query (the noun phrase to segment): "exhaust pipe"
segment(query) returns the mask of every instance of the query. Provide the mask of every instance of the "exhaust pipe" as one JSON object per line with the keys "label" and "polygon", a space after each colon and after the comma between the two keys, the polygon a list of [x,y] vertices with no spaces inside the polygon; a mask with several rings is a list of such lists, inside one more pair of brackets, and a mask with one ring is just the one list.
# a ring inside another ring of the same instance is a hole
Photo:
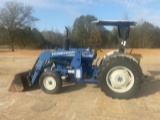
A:
{"label": "exhaust pipe", "polygon": [[69,31],[67,27],[65,27],[66,29],[66,40],[65,38],[63,47],[65,50],[69,50],[69,41],[70,43],[68,36]]}

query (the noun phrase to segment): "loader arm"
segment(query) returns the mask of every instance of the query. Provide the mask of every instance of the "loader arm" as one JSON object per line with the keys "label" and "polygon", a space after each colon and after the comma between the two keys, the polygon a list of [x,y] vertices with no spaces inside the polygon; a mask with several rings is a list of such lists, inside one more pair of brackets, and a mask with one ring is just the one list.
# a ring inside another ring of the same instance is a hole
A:
{"label": "loader arm", "polygon": [[37,59],[37,60],[32,69],[30,73],[29,74],[28,78],[29,86],[30,86],[35,83],[35,82],[43,69],[43,67],[46,61],[50,59],[52,54],[51,51],[43,51],[45,52],[41,53]]}
{"label": "loader arm", "polygon": [[[47,60],[49,60],[52,54],[51,55],[51,51],[44,51],[44,52],[40,54],[38,58],[31,71],[30,72],[28,71],[19,73],[15,75],[9,88],[8,91],[13,92],[19,92],[23,91],[25,87],[33,85],[38,78],[39,74],[40,76],[41,71],[45,70],[44,69],[44,65]],[[28,85],[27,83],[28,81]]]}

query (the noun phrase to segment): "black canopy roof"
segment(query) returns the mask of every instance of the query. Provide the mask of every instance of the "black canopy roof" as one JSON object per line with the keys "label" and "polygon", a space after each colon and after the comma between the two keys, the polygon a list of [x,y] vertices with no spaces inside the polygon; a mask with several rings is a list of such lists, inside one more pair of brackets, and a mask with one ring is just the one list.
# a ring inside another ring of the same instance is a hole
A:
{"label": "black canopy roof", "polygon": [[136,25],[136,22],[132,21],[124,20],[105,20],[107,21],[102,20],[99,20],[91,22],[97,25],[106,25],[110,26],[108,25],[113,26],[132,26]]}

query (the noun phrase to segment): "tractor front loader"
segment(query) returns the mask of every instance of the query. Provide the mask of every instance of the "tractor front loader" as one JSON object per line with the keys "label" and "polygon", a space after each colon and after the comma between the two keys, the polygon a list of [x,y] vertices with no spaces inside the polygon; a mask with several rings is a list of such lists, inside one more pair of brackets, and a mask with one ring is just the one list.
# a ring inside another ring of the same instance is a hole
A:
{"label": "tractor front loader", "polygon": [[[26,73],[22,73],[16,76],[11,85],[9,89],[11,91],[22,91],[24,87],[20,87],[23,83],[23,80],[28,81],[28,85],[31,86],[37,81],[39,82],[39,85],[42,90],[43,91],[48,94],[53,94],[57,93],[61,90],[63,83],[62,77],[69,78],[74,77],[76,83],[82,83],[80,84],[89,83],[93,83],[97,84],[104,93],[114,98],[125,99],[131,98],[141,89],[142,71],[140,65],[140,55],[133,54],[135,55],[125,53],[125,49],[128,36],[130,31],[130,26],[137,24],[132,21],[105,21],[100,20],[96,21],[93,21],[93,24],[100,25],[108,25],[117,26],[118,28],[119,37],[122,39],[121,44],[118,51],[106,53],[102,59],[99,65],[92,63],[97,57],[97,52],[95,49],[94,51],[89,48],[69,48],[68,29],[67,30],[67,38],[64,43],[64,49],[58,48],[54,50],[48,50],[41,53],[37,59],[31,71],[26,76]],[[17,85],[16,89],[12,89]],[[22,82],[16,82],[21,80]]]}

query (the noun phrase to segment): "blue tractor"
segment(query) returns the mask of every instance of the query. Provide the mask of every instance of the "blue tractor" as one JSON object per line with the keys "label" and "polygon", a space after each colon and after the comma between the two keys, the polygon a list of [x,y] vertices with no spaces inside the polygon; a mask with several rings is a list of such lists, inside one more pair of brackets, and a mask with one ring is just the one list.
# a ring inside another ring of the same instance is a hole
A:
{"label": "blue tractor", "polygon": [[[137,24],[132,21],[105,21],[99,20],[97,21],[93,21],[93,24],[100,25],[110,25],[118,27],[119,36],[122,40],[118,51],[109,52],[99,61],[99,65],[93,63],[97,56],[97,50],[92,50],[89,48],[69,48],[69,39],[65,40],[63,49],[59,48],[52,50],[47,50],[41,53],[38,58],[29,74],[27,78],[29,86],[31,86],[37,81],[39,81],[39,86],[45,93],[49,94],[53,94],[57,93],[61,90],[63,82],[62,77],[69,78],[74,78],[76,84],[93,83],[97,84],[100,88],[105,94],[114,98],[127,99],[132,97],[140,90],[141,86],[142,76],[142,72],[141,68],[139,64],[140,62],[140,55],[135,55],[125,53],[125,49],[128,36],[130,31],[130,26]],[[22,74],[19,78],[16,76],[9,89],[11,91],[15,91],[11,88],[13,88],[13,84],[19,85],[22,83],[16,81],[20,81],[22,78]],[[68,35],[68,29],[67,31],[67,37]],[[19,91],[23,90],[23,88],[20,90]]]}

